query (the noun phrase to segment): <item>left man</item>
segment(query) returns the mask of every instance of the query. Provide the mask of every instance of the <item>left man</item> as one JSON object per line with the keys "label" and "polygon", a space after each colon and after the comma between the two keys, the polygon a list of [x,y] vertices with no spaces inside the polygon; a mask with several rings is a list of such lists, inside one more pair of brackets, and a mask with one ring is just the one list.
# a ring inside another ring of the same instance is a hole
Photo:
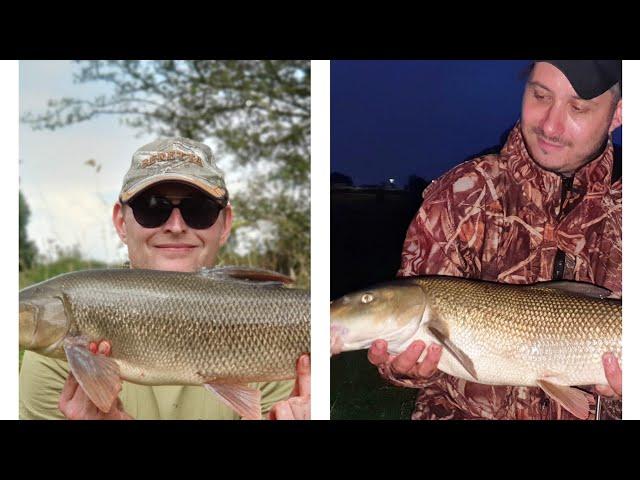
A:
{"label": "left man", "polygon": [[[131,166],[124,179],[118,202],[114,204],[112,218],[115,229],[128,250],[130,268],[191,272],[216,265],[219,250],[229,237],[233,216],[223,172],[216,166],[211,149],[207,145],[185,138],[175,137],[155,141],[142,147],[134,153]],[[200,386],[146,386],[124,382],[119,397],[109,412],[103,413],[90,401],[70,371],[67,363],[26,351],[20,373],[20,419],[238,419],[240,416]],[[261,390],[263,417],[271,419],[310,419],[310,360],[307,354],[297,360],[295,381],[266,382],[255,386]],[[96,354],[111,354],[108,338],[98,344],[89,346]]]}

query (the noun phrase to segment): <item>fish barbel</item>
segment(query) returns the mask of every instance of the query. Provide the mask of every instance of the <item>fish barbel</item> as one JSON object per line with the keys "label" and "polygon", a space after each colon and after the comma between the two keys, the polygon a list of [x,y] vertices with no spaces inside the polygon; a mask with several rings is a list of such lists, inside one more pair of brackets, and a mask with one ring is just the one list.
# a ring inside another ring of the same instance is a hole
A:
{"label": "fish barbel", "polygon": [[[275,272],[228,267],[189,273],[128,269],[87,270],[62,275],[21,290],[19,296],[20,347],[45,355],[67,360],[72,372],[91,400],[103,411],[108,411],[121,388],[121,379],[144,385],[204,385],[244,417],[260,418],[260,390],[247,387],[247,383],[295,378],[296,359],[310,349],[310,301],[308,291],[284,287],[281,282],[291,280]],[[88,349],[88,343],[107,339],[111,344],[111,356],[94,355]]]}
{"label": "fish barbel", "polygon": [[572,386],[607,384],[602,361],[603,353],[612,352],[621,363],[622,311],[621,301],[604,298],[609,290],[578,282],[547,282],[530,285],[511,285],[444,276],[427,276],[401,279],[347,295],[331,303],[331,354],[367,348],[377,339],[386,339],[390,353],[397,354],[405,350],[414,340],[442,344],[443,352],[437,368],[449,374],[482,384],[525,386],[538,386],[578,418],[588,417],[590,395]]}

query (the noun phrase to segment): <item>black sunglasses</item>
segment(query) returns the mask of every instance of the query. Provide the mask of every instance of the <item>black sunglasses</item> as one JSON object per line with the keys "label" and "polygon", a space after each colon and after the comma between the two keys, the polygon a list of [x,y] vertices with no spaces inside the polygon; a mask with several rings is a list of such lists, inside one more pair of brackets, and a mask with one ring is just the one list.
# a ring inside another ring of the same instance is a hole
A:
{"label": "black sunglasses", "polygon": [[187,225],[191,228],[198,229],[205,229],[211,227],[216,221],[220,212],[223,208],[219,203],[208,197],[201,195],[181,199],[177,205],[173,204],[169,199],[163,196],[150,194],[144,194],[124,203],[131,207],[135,219],[143,228],[156,228],[164,224],[170,217],[174,208],[178,208],[182,217]]}

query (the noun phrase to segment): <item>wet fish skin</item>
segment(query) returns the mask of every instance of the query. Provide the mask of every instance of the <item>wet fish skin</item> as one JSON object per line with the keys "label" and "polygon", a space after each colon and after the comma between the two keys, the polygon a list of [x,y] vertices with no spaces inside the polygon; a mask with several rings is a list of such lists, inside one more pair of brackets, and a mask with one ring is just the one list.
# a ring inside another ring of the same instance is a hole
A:
{"label": "wet fish skin", "polygon": [[[295,378],[296,359],[310,349],[310,313],[308,292],[271,283],[244,281],[209,272],[189,273],[142,270],[109,269],[76,272],[65,274],[20,291],[20,346],[51,356],[64,358],[71,344],[87,345],[89,341],[109,340],[112,346],[110,358],[118,364],[121,379],[148,385],[185,385],[220,384],[233,385]],[[40,319],[37,329],[32,323]],[[48,314],[48,321],[41,319]]]}
{"label": "wet fish skin", "polygon": [[[391,353],[403,352],[414,339],[445,344],[438,368],[446,373],[476,382],[488,384],[553,387],[607,384],[602,363],[602,354],[612,351],[621,362],[622,354],[621,341],[622,331],[621,302],[570,293],[549,283],[526,286],[501,284],[452,277],[432,276],[403,279],[348,295],[331,303],[332,353],[369,347],[376,338],[387,339]],[[403,294],[390,295],[391,288]]]}

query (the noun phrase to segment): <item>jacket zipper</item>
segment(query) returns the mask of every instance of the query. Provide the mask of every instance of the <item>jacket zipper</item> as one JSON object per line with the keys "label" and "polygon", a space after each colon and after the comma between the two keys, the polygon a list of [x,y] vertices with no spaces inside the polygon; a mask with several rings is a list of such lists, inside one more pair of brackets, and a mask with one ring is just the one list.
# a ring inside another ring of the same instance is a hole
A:
{"label": "jacket zipper", "polygon": [[[564,275],[566,256],[565,252],[558,248],[554,261],[553,276],[553,280],[562,280]],[[572,186],[574,177],[573,175],[569,177],[562,177],[561,203],[560,208],[560,212],[558,216],[558,221],[561,219],[564,212],[564,205],[566,197]]]}

